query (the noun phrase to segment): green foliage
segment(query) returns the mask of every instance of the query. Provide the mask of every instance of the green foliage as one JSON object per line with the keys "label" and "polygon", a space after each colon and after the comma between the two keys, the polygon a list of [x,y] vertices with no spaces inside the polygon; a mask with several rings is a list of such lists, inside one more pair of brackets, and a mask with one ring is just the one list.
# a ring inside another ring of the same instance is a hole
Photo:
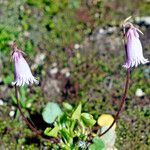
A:
{"label": "green foliage", "polygon": [[76,120],[80,120],[81,114],[81,108],[82,108],[81,104],[79,104],[75,111],[74,111],[72,115],[72,119],[74,120],[78,119]]}
{"label": "green foliage", "polygon": [[[20,87],[19,90],[19,98],[21,107],[25,109],[33,109],[31,108],[30,108],[33,103],[35,100],[37,96],[35,95],[31,97],[30,96],[26,94],[27,88],[28,87]],[[15,97],[14,94],[11,94],[11,98],[14,104],[18,103],[17,102]]]}
{"label": "green foliage", "polygon": [[45,122],[49,123],[53,123],[55,120],[62,112],[58,104],[53,102],[49,102],[43,110],[42,113],[43,118]]}
{"label": "green foliage", "polygon": [[104,144],[100,138],[99,137],[95,137],[94,139],[93,137],[93,144],[90,145],[88,149],[89,150],[103,150],[104,148]]}
{"label": "green foliage", "polygon": [[64,109],[68,110],[66,111],[70,111],[74,108],[68,103],[64,102],[63,105]]}
{"label": "green foliage", "polygon": [[[90,128],[97,122],[93,119],[93,116],[87,113],[81,113],[82,111],[82,107],[80,103],[75,110],[69,111],[68,112],[66,111],[59,115],[54,124],[53,123],[54,127],[53,128],[47,127],[49,128],[46,128],[44,133],[45,135],[62,139],[59,141],[61,141],[59,145],[62,149],[66,149],[68,150],[69,147],[71,147],[74,149],[78,148],[78,142],[81,141],[86,141],[87,137],[88,138],[90,132]],[[72,107],[70,104],[66,103],[65,104],[64,110],[66,110],[66,105]],[[52,113],[49,113],[49,118],[51,118]],[[74,140],[75,139],[77,140]]]}
{"label": "green foliage", "polygon": [[93,126],[96,122],[91,114],[87,113],[82,113],[81,115],[81,119],[82,119],[84,124],[87,126]]}
{"label": "green foliage", "polygon": [[58,135],[59,128],[56,124],[55,127],[53,129],[49,128],[46,128],[44,132],[45,135],[53,137],[57,137]]}
{"label": "green foliage", "polygon": [[4,83],[7,84],[11,84],[11,83],[13,80],[13,75],[8,75],[10,76],[6,76],[3,80]]}

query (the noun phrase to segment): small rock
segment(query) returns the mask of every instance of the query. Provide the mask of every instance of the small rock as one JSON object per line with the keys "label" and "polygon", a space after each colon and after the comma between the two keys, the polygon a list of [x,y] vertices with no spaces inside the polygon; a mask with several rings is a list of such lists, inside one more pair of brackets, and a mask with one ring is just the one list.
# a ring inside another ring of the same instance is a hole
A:
{"label": "small rock", "polygon": [[50,74],[54,74],[58,73],[58,68],[54,67],[56,68],[54,68],[50,70]]}
{"label": "small rock", "polygon": [[150,16],[146,16],[142,17],[136,17],[135,20],[138,24],[142,24],[149,25],[150,27]]}
{"label": "small rock", "polygon": [[62,74],[67,74],[65,73],[69,72],[69,68],[63,68],[61,71]]}
{"label": "small rock", "polygon": [[9,116],[12,117],[13,117],[15,113],[16,112],[12,110],[12,111],[9,112]]}
{"label": "small rock", "polygon": [[69,77],[70,75],[69,68],[65,68],[60,71],[62,72],[60,73],[65,74],[66,77]]}
{"label": "small rock", "polygon": [[65,74],[67,78],[68,77],[70,76],[70,72],[68,72]]}
{"label": "small rock", "polygon": [[135,93],[135,94],[137,97],[141,97],[145,95],[145,93],[141,90],[143,89],[137,89]]}
{"label": "small rock", "polygon": [[40,65],[44,63],[44,60],[46,56],[45,53],[39,53],[41,54],[37,54],[35,58],[35,63],[36,65]]}
{"label": "small rock", "polygon": [[52,65],[52,67],[56,67],[57,65],[57,63],[55,61]]}
{"label": "small rock", "polygon": [[25,31],[24,34],[25,37],[29,37],[30,33],[27,31]]}
{"label": "small rock", "polygon": [[97,18],[100,16],[99,13],[95,13],[94,17]]}
{"label": "small rock", "polygon": [[13,106],[10,107],[12,108],[10,109],[15,110],[15,107]]}
{"label": "small rock", "polygon": [[75,44],[74,47],[75,49],[79,49],[80,47],[80,45],[79,44]]}
{"label": "small rock", "polygon": [[20,10],[24,11],[24,6],[22,4],[20,7]]}
{"label": "small rock", "polygon": [[2,99],[0,99],[0,106],[4,105],[4,103]]}

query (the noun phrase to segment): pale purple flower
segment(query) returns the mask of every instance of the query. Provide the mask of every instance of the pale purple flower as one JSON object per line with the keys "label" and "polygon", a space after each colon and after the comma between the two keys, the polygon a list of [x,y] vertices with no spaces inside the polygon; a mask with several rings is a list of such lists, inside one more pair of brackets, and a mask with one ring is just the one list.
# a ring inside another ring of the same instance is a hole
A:
{"label": "pale purple flower", "polygon": [[15,81],[12,82],[12,85],[23,86],[26,84],[29,85],[27,84],[31,84],[35,83],[38,84],[38,80],[36,80],[34,76],[32,74],[28,64],[27,63],[23,56],[23,52],[16,47],[15,44],[14,44],[12,56],[12,59],[14,63],[14,75]]}
{"label": "pale purple flower", "polygon": [[128,29],[125,33],[126,43],[125,41],[126,55],[126,59],[124,64],[123,67],[127,69],[131,67],[136,67],[140,64],[145,64],[149,62],[147,58],[146,60],[143,55],[143,51],[140,39],[139,38],[139,33],[137,32],[141,32],[140,30],[136,28],[130,23],[127,24],[130,25]]}

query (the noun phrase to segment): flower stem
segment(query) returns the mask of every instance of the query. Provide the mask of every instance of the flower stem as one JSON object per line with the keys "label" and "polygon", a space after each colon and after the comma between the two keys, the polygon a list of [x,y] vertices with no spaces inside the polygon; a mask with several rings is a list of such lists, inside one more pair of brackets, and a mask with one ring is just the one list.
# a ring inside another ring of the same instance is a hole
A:
{"label": "flower stem", "polygon": [[54,143],[58,143],[58,139],[54,138],[47,138],[44,134],[34,127],[30,121],[26,118],[21,108],[19,101],[18,90],[18,88],[15,84],[15,94],[17,102],[17,105],[20,113],[27,126],[35,133],[36,133],[36,135],[41,137],[45,140],[46,140],[50,141]]}
{"label": "flower stem", "polygon": [[119,116],[119,115],[121,112],[123,105],[124,105],[127,94],[129,84],[130,74],[130,69],[131,68],[127,69],[126,81],[124,93],[122,97],[120,105],[116,115],[115,114],[114,120],[107,130],[106,130],[99,135],[101,136],[107,133],[113,126],[116,122]]}

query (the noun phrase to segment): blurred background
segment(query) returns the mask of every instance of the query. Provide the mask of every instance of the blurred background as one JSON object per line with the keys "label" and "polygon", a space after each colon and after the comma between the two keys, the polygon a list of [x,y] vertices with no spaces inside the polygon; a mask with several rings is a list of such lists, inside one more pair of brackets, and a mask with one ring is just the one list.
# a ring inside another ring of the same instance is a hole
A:
{"label": "blurred background", "polygon": [[[150,58],[150,0],[83,0],[0,0],[0,138],[0,150],[41,149],[46,149],[46,146],[38,139],[34,137],[31,132],[25,124],[17,110],[14,94],[14,89],[11,84],[13,80],[13,65],[11,59],[11,50],[10,46],[14,40],[17,42],[18,47],[26,53],[25,57],[31,67],[33,74],[37,77],[40,82],[39,86],[24,87],[20,89],[22,103],[21,104],[25,114],[33,120],[40,129],[45,129],[46,125],[42,122],[41,111],[47,102],[52,101],[62,104],[62,102],[68,102],[75,106],[80,102],[83,104],[83,110],[91,113],[96,120],[100,114],[107,113],[115,115],[118,109],[124,86],[126,72],[122,67],[124,60],[124,50],[121,26],[121,22],[127,17],[132,16],[132,21],[145,35],[140,37],[144,48],[144,57]],[[126,103],[118,121],[116,130],[117,136],[116,147],[120,150],[146,150],[150,149],[150,72],[150,65],[146,65],[132,69],[130,85]]]}

